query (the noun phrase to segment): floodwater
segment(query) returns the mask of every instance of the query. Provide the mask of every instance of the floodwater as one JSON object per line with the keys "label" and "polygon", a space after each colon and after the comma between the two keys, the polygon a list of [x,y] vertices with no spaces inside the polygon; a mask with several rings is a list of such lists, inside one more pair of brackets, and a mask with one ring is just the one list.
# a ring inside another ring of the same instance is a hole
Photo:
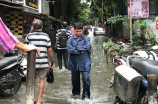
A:
{"label": "floodwater", "polygon": [[[112,104],[115,98],[115,95],[112,88],[110,90],[109,86],[110,86],[109,82],[112,76],[115,66],[111,63],[107,64],[106,62],[106,58],[104,54],[104,51],[102,47],[102,43],[106,40],[105,36],[93,36],[93,31],[90,31],[91,38],[92,52],[91,59],[92,57],[92,67],[90,77],[91,81],[91,85],[90,89],[91,93],[91,99],[87,100],[81,100],[81,96],[79,99],[75,99],[71,98],[72,85],[71,84],[71,75],[70,71],[66,70],[59,70],[58,66],[57,68],[57,63],[56,54],[54,54],[54,58],[56,66],[56,68],[54,68],[54,76],[55,80],[53,84],[45,83],[45,89],[43,95],[42,100],[44,104]],[[5,98],[0,97],[0,104],[25,104],[25,100],[26,84],[25,82],[22,82],[22,85],[18,93],[11,97]],[[35,92],[35,96],[37,100],[38,94],[38,78],[36,81]]]}

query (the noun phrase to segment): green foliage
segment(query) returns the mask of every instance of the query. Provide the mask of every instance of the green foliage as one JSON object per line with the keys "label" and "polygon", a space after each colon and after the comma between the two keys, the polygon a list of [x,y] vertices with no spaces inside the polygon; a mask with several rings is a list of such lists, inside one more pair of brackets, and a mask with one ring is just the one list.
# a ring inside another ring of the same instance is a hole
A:
{"label": "green foliage", "polygon": [[146,20],[138,20],[140,19],[137,20],[135,25],[140,27],[140,36],[137,34],[135,34],[135,41],[136,41],[138,45],[142,45],[147,43],[147,39],[145,37],[146,32],[147,34],[146,25],[147,27]]}
{"label": "green foliage", "polygon": [[136,22],[136,25],[140,27],[141,28],[143,28],[147,26],[146,21],[147,20],[139,20],[139,18]]}
{"label": "green foliage", "polygon": [[149,34],[149,36],[147,42],[148,44],[157,45],[158,45],[158,37],[157,39],[155,34],[152,34],[154,33],[150,31]]}
{"label": "green foliage", "polygon": [[[97,17],[98,18],[102,18],[102,15],[104,15],[104,17],[105,17],[110,14],[111,14],[111,10],[115,8],[116,2],[120,1],[118,0],[91,0],[92,1],[91,4],[90,8],[92,12],[93,11],[95,15],[95,16],[91,18]],[[103,12],[102,9],[102,1],[103,1]]]}
{"label": "green foliage", "polygon": [[68,21],[76,22],[77,18],[78,20],[78,16],[79,12],[78,9],[80,6],[80,0],[67,0],[67,11]]}
{"label": "green foliage", "polygon": [[[137,20],[136,23],[136,25],[140,27],[141,34],[139,37],[138,34],[133,35],[133,40],[137,42],[138,45],[142,45],[146,43],[148,44],[157,45],[158,43],[158,38],[156,38],[156,36],[152,31],[148,30],[146,30],[146,25],[147,27],[146,20]],[[147,36],[147,40],[145,37],[145,33]]]}
{"label": "green foliage", "polygon": [[123,15],[116,15],[118,16],[113,16],[110,18],[108,18],[107,22],[110,23],[114,24],[118,21],[123,21],[123,23],[122,24],[126,26],[130,24],[127,23],[128,20],[129,22],[129,19],[127,15],[121,16]]}
{"label": "green foliage", "polygon": [[89,10],[87,9],[83,9],[79,15],[78,16],[78,21],[84,24],[86,24],[88,21],[88,16]]}
{"label": "green foliage", "polygon": [[84,24],[87,24],[89,16],[89,11],[90,13],[89,6],[89,5],[85,3],[81,3],[80,6],[79,10],[80,8],[80,12],[78,16],[78,22],[80,22]]}
{"label": "green foliage", "polygon": [[109,38],[108,42],[104,42],[103,44],[103,48],[106,49],[111,45],[113,44],[112,40],[110,39]]}
{"label": "green foliage", "polygon": [[103,47],[106,51],[107,49],[107,52],[111,52],[109,51],[116,49],[120,49],[119,46],[119,45],[113,43],[111,39],[109,39],[108,42],[105,42],[103,43]]}

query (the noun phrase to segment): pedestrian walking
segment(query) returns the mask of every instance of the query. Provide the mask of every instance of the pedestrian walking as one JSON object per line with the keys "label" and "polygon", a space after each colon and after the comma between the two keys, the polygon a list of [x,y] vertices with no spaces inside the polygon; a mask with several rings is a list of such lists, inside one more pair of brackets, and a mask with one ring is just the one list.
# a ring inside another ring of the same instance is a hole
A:
{"label": "pedestrian walking", "polygon": [[74,27],[73,27],[69,30],[71,31],[71,35],[74,35]]}
{"label": "pedestrian walking", "polygon": [[[39,19],[35,19],[32,24],[31,31],[27,36],[26,35],[25,42],[28,44],[33,44],[40,49],[40,53],[41,53],[40,57],[37,57],[36,55],[36,63],[35,68],[36,66],[36,72],[38,72],[39,78],[39,93],[38,97],[37,104],[44,104],[41,101],[44,88],[45,79],[49,70],[49,60],[47,56],[47,51],[49,55],[49,57],[51,62],[53,62],[53,55],[51,43],[50,39],[48,35],[48,34],[42,32],[43,26],[43,24],[41,20]],[[56,67],[54,66],[56,65],[52,64],[52,68]]]}
{"label": "pedestrian walking", "polygon": [[29,51],[36,50],[38,55],[39,56],[40,56],[40,52],[38,48],[36,46],[32,45],[27,45],[20,42],[10,31],[3,22],[1,18],[0,19],[0,50],[7,52],[10,52],[15,48],[19,49],[21,52],[22,53],[28,52]]}
{"label": "pedestrian walking", "polygon": [[81,23],[76,23],[74,27],[75,31],[75,35],[71,36],[67,42],[67,49],[70,54],[68,66],[68,70],[71,70],[71,72],[72,88],[72,98],[76,98],[79,97],[80,93],[80,72],[82,75],[83,88],[82,99],[90,98],[90,78],[91,62],[91,58],[90,39],[86,36],[82,34],[83,30],[83,27]]}
{"label": "pedestrian walking", "polygon": [[83,34],[90,38],[90,35],[88,30],[88,26],[84,26]]}
{"label": "pedestrian walking", "polygon": [[67,45],[67,41],[71,35],[71,33],[67,28],[66,30],[67,26],[67,22],[63,22],[62,28],[57,31],[56,38],[56,42],[55,46],[57,46],[57,54],[58,64],[60,71],[62,68],[62,56],[64,60],[64,64],[66,70],[68,67],[67,68],[68,64],[68,58]]}

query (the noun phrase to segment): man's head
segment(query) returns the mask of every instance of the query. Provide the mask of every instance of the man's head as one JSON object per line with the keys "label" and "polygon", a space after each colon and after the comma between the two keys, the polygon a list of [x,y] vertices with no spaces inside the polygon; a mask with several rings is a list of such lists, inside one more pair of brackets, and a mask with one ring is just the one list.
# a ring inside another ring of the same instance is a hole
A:
{"label": "man's head", "polygon": [[82,23],[77,23],[74,25],[74,29],[76,37],[81,37],[83,30],[83,28]]}
{"label": "man's head", "polygon": [[35,30],[41,30],[43,27],[43,23],[40,19],[37,19],[33,20],[32,24]]}
{"label": "man's head", "polygon": [[62,24],[63,28],[65,28],[67,27],[67,22],[63,22],[63,26]]}
{"label": "man's head", "polygon": [[84,30],[88,30],[88,26],[84,26]]}

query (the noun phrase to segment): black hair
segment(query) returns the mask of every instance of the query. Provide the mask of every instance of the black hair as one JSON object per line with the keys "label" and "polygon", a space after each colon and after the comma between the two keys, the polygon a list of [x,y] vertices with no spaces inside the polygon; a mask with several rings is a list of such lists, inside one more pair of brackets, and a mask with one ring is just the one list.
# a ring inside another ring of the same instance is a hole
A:
{"label": "black hair", "polygon": [[63,26],[64,28],[67,27],[67,22],[63,22]]}
{"label": "black hair", "polygon": [[83,27],[82,23],[75,23],[74,28],[75,29],[83,29]]}
{"label": "black hair", "polygon": [[32,24],[35,30],[36,29],[41,29],[43,25],[43,23],[40,19],[36,19],[34,20],[33,20]]}

